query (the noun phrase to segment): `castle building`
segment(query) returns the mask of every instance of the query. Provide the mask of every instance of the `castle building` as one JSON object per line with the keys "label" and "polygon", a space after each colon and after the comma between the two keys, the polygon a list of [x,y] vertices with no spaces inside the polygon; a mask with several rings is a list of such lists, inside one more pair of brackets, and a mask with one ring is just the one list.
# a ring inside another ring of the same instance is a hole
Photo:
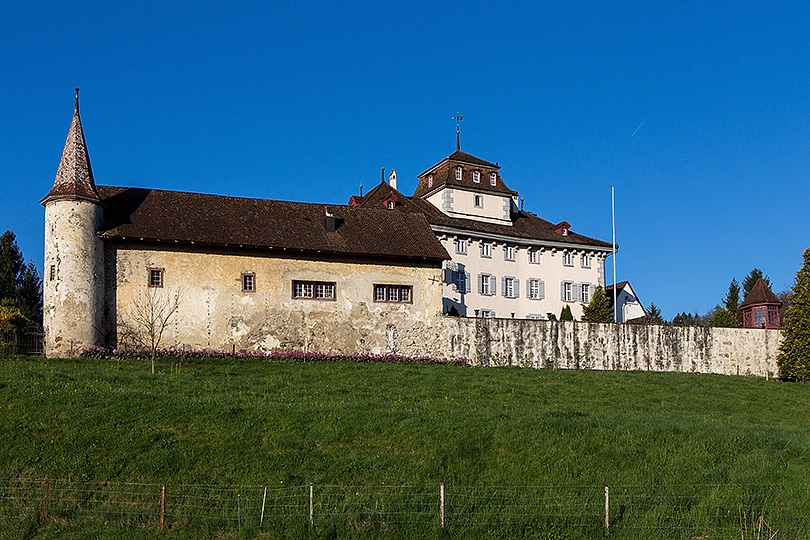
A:
{"label": "castle building", "polygon": [[[53,188],[40,202],[45,206],[45,270],[43,291],[46,356],[77,356],[83,348],[99,345],[118,347],[144,345],[160,330],[161,345],[234,350],[308,350],[312,336],[327,335],[332,350],[362,350],[367,334],[386,331],[386,320],[432,320],[442,314],[442,266],[449,257],[423,214],[391,212],[384,209],[252,199],[183,192],[95,185],[80,117],[77,88],[73,117]],[[353,320],[367,321],[367,327],[358,327]]]}
{"label": "castle building", "polygon": [[364,197],[352,196],[348,204],[364,208],[385,208],[402,213],[416,213],[424,215],[439,240],[452,258],[444,264],[443,313],[462,316],[537,319],[547,319],[550,314],[559,315],[565,305],[569,305],[578,320],[597,286],[605,286],[605,260],[612,252],[612,244],[573,232],[568,221],[554,224],[522,209],[517,192],[508,188],[499,172],[500,166],[461,151],[458,144],[456,151],[419,175],[419,182],[412,196],[408,197],[396,190],[395,182],[381,182]]}

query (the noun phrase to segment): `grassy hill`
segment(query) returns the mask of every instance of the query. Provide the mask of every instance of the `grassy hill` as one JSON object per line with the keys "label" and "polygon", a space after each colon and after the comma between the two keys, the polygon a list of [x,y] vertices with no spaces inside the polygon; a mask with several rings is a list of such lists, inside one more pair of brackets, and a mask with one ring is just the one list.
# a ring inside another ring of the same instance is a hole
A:
{"label": "grassy hill", "polygon": [[[146,364],[135,361],[3,359],[0,374],[0,477],[151,484],[284,487],[309,485],[382,486],[436,486],[443,481],[451,489],[531,486],[584,487],[619,486],[669,490],[685,485],[693,505],[702,485],[734,487],[745,495],[767,493],[767,499],[778,501],[778,511],[763,506],[752,516],[739,511],[736,539],[753,530],[760,519],[786,538],[808,535],[810,477],[810,386],[736,377],[683,374],[464,368],[446,365],[293,363],[222,359],[186,361],[178,371],[175,363],[159,364],[159,374],[150,376]],[[108,527],[79,525],[65,521],[27,529],[21,533],[40,538],[104,534]],[[286,532],[290,536],[402,537],[379,527]],[[530,526],[515,531],[489,530],[509,536],[598,538],[601,530],[539,530]],[[625,519],[611,537],[644,539],[650,533],[635,533]],[[188,525],[163,532],[166,537],[197,537],[197,528]],[[460,528],[444,535],[473,538],[481,533]],[[151,538],[156,531],[134,528],[127,533]],[[684,538],[676,529],[652,536]],[[251,528],[239,534],[259,534]]]}

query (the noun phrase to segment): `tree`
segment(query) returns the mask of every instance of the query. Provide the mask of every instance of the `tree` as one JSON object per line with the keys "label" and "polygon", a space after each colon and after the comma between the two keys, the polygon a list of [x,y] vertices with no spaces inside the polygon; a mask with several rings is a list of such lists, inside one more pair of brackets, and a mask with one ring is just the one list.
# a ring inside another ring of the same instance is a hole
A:
{"label": "tree", "polygon": [[178,312],[182,297],[180,291],[171,292],[162,288],[150,287],[145,292],[141,291],[132,301],[129,311],[129,316],[136,332],[141,335],[143,340],[150,350],[151,364],[151,372],[154,376],[155,368],[155,356],[165,330],[171,320]]}
{"label": "tree", "polygon": [[659,308],[653,303],[651,303],[647,311],[648,311],[649,322],[655,324],[662,324],[663,320],[661,312]]}
{"label": "tree", "polygon": [[570,306],[571,305],[564,305],[566,306],[562,309],[561,314],[559,320],[562,321],[573,321],[574,319]]}
{"label": "tree", "polygon": [[777,358],[777,364],[782,377],[805,380],[810,379],[810,247],[804,251],[802,266],[798,272],[789,296],[791,304],[788,310],[785,323],[782,327],[783,340],[779,347],[780,352]]}
{"label": "tree", "polygon": [[735,277],[733,278],[729,286],[727,294],[723,300],[723,305],[725,310],[732,315],[733,319],[728,319],[729,324],[726,326],[733,327],[737,327],[741,326],[742,320],[742,314],[739,308],[740,300],[740,287]]}
{"label": "tree", "polygon": [[42,322],[42,283],[37,269],[33,262],[26,264],[22,253],[18,247],[14,233],[9,230],[0,235],[0,300],[4,299],[10,301],[19,309],[22,316],[31,321]]}
{"label": "tree", "polygon": [[674,326],[700,326],[700,318],[696,313],[693,315],[687,312],[682,312],[674,317],[671,322]]}
{"label": "tree", "polygon": [[743,288],[743,294],[742,299],[745,300],[751,291],[756,282],[761,278],[765,281],[769,288],[771,288],[771,283],[769,277],[763,274],[763,272],[757,268],[754,268],[744,279],[742,284]]}
{"label": "tree", "polygon": [[613,322],[613,310],[609,300],[604,291],[601,285],[596,287],[590,302],[583,309],[583,321],[607,323]]}
{"label": "tree", "polygon": [[738,327],[737,317],[730,311],[718,305],[707,315],[706,325],[713,327]]}

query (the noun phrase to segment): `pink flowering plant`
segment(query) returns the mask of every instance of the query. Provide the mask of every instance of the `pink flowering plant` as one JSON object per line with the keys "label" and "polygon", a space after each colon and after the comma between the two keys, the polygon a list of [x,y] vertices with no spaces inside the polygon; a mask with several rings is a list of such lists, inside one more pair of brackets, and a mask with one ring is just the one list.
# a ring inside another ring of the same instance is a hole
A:
{"label": "pink flowering plant", "polygon": [[[190,359],[261,359],[274,362],[304,363],[313,362],[334,363],[338,362],[361,363],[434,364],[444,364],[460,366],[471,366],[470,361],[464,358],[451,358],[424,356],[409,356],[393,354],[374,354],[366,353],[344,354],[334,354],[314,352],[297,352],[223,351],[210,349],[186,350],[175,348],[161,348],[156,351],[156,357],[169,359],[174,358],[185,360]],[[109,359],[148,359],[151,355],[150,349],[130,347],[119,349],[98,346],[82,349],[81,356],[86,358]]]}

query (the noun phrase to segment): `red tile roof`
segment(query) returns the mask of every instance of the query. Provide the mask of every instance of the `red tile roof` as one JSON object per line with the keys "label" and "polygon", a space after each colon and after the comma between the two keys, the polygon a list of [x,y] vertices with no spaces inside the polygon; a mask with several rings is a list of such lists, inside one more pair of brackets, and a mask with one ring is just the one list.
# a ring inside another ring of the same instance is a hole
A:
{"label": "red tile roof", "polygon": [[[420,181],[414,193],[414,197],[423,197],[444,186],[459,186],[472,190],[484,192],[493,192],[515,197],[519,194],[506,186],[498,172],[499,166],[461,151],[457,151],[419,175]],[[462,166],[462,180],[456,180],[455,166]],[[481,180],[477,183],[473,181],[473,171],[479,171]],[[496,185],[492,187],[489,176],[493,172],[496,176]],[[433,174],[433,185],[430,186],[428,177]]]}
{"label": "red tile roof", "polygon": [[[185,192],[104,186],[98,186],[105,206],[105,224],[101,237],[216,246],[225,246],[364,257],[419,260],[438,262],[449,258],[423,215],[380,209],[231,197]],[[324,221],[327,211],[336,217],[336,232],[327,232]]]}

